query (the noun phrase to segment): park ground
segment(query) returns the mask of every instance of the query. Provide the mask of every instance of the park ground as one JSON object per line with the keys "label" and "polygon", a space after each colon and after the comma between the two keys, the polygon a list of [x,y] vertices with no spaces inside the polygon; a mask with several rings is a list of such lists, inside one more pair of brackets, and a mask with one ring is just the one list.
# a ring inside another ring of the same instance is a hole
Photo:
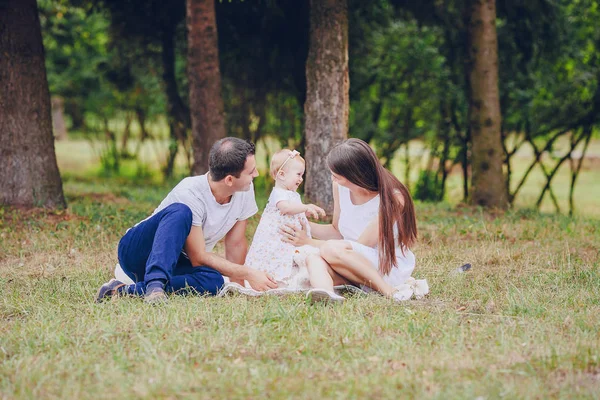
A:
{"label": "park ground", "polygon": [[[75,140],[56,144],[69,210],[54,212],[0,207],[0,398],[317,398],[597,398],[600,392],[600,169],[593,156],[584,167],[576,194],[576,217],[538,212],[527,207],[525,199],[509,212],[491,214],[458,203],[457,195],[440,204],[417,203],[420,238],[414,249],[418,262],[414,277],[427,279],[432,290],[427,298],[396,304],[376,295],[351,297],[341,306],[310,306],[301,295],[284,298],[245,298],[173,297],[165,306],[151,307],[132,297],[94,304],[96,289],[111,277],[118,240],[128,227],[147,216],[176,182],[160,182],[159,178],[133,171],[129,176],[102,177],[96,168],[88,168],[89,143]],[[566,204],[568,172],[563,173],[555,186],[558,198]],[[260,207],[264,205],[268,189],[257,186]],[[465,274],[452,272],[467,261],[474,267]],[[254,216],[247,236],[251,238],[259,218]],[[526,188],[535,199],[537,181]],[[593,142],[591,154],[600,153],[600,143]],[[260,146],[258,159],[265,159]],[[550,203],[541,211],[552,210]]]}

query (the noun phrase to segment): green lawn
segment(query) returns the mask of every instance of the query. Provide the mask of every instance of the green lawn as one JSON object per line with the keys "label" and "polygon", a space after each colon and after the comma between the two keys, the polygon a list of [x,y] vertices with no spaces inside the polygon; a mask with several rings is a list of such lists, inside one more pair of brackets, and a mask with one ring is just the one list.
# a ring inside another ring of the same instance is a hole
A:
{"label": "green lawn", "polygon": [[[173,297],[165,306],[151,307],[138,299],[124,298],[98,305],[93,302],[96,289],[111,276],[118,240],[127,228],[149,214],[173,185],[115,178],[105,179],[90,177],[60,146],[58,150],[69,209],[61,214],[0,208],[0,398],[325,398],[598,398],[600,389],[600,225],[597,219],[578,215],[575,219],[518,209],[494,216],[463,206],[417,204],[420,239],[414,250],[419,262],[414,277],[428,279],[432,293],[425,299],[398,305],[377,296],[353,297],[340,306],[310,306],[300,295],[287,298],[231,298]],[[468,261],[474,266],[467,274],[451,274],[454,269]],[[259,219],[255,216],[248,233],[249,239]],[[593,190],[583,187],[580,196],[585,197]]]}

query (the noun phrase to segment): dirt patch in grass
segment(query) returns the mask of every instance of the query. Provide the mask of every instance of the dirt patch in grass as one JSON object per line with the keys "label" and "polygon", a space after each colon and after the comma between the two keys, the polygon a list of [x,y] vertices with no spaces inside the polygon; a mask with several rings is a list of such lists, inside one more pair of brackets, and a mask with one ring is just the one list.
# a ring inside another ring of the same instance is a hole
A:
{"label": "dirt patch in grass", "polygon": [[600,156],[587,156],[584,160],[582,166],[582,170],[595,171],[599,169],[600,169]]}
{"label": "dirt patch in grass", "polygon": [[87,218],[72,213],[68,210],[52,210],[41,208],[29,208],[16,206],[0,208],[0,227],[9,226],[13,229],[17,230],[25,224],[33,220],[46,223],[44,224],[54,225],[62,222],[76,220],[87,220]]}
{"label": "dirt patch in grass", "polygon": [[96,203],[117,204],[121,205],[126,204],[131,204],[130,200],[124,197],[118,196],[111,192],[105,193],[92,192],[90,193],[73,194],[69,196],[70,201],[76,202],[85,201],[90,201]]}

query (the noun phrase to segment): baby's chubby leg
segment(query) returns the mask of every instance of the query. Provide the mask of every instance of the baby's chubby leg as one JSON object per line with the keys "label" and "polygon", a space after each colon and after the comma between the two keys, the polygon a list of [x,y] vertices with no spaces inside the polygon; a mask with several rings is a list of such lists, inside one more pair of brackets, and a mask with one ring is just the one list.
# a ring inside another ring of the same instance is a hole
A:
{"label": "baby's chubby leg", "polygon": [[312,254],[308,256],[306,260],[306,264],[308,271],[310,283],[311,287],[327,290],[333,292],[334,286],[348,284],[350,282],[331,268],[331,267],[321,256]]}

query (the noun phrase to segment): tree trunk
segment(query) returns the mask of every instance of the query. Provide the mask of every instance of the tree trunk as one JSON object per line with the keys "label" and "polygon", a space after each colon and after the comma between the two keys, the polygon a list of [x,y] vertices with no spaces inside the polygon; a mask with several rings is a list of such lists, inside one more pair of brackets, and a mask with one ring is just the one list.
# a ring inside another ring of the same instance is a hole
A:
{"label": "tree trunk", "polygon": [[192,167],[192,174],[202,174],[208,171],[209,150],[213,143],[226,135],[223,101],[221,95],[221,79],[219,62],[218,41],[214,0],[187,0],[188,56],[188,71],[189,89],[193,142],[194,163]]}
{"label": "tree trunk", "polygon": [[346,0],[311,0],[310,9],[310,39],[308,59],[306,64],[307,94],[305,105],[305,127],[307,167],[305,193],[309,200],[324,208],[330,214],[333,209],[333,200],[331,188],[331,175],[326,163],[326,156],[333,146],[347,138],[349,107],[348,42],[348,21]]}
{"label": "tree trunk", "polygon": [[81,100],[77,98],[73,99],[66,99],[64,104],[65,108],[65,113],[71,117],[71,131],[85,131],[86,129],[85,118],[83,110],[80,104]]}
{"label": "tree trunk", "polygon": [[501,117],[499,100],[498,77],[498,50],[496,28],[495,24],[496,12],[495,0],[469,0],[467,9],[468,17],[468,44],[469,56],[468,65],[470,94],[469,115],[469,120],[472,143],[472,181],[470,199],[472,204],[487,207],[507,208],[508,203],[507,198],[506,181],[503,171],[503,151],[501,141]]}
{"label": "tree trunk", "polygon": [[408,139],[405,144],[405,156],[404,160],[405,168],[405,178],[403,184],[405,185],[408,190],[410,190],[410,150],[409,145],[410,141]]}
{"label": "tree trunk", "polygon": [[163,70],[162,76],[167,102],[167,116],[170,135],[169,152],[166,164],[163,170],[166,179],[173,177],[175,161],[178,151],[180,142],[184,149],[186,149],[187,133],[190,126],[190,113],[186,106],[179,95],[175,72],[175,63],[176,59],[175,50],[175,34],[176,24],[164,25],[162,36],[161,54]]}
{"label": "tree trunk", "polygon": [[19,205],[30,207],[64,208],[66,204],[63,194],[62,185],[55,154],[52,126],[50,96],[47,82],[40,23],[35,0],[2,0],[0,4],[0,195],[0,204]]}
{"label": "tree trunk", "polygon": [[[131,136],[131,125],[134,118],[133,114],[127,112],[125,118],[125,126],[121,140],[121,148],[120,153],[121,157],[125,158],[129,158],[133,155],[128,151],[128,146],[129,140]],[[137,154],[134,155],[137,156]]]}
{"label": "tree trunk", "polygon": [[53,129],[53,133],[57,140],[66,140],[68,137],[68,135],[65,118],[64,117],[64,99],[59,96],[53,96],[51,99],[51,106]]}

